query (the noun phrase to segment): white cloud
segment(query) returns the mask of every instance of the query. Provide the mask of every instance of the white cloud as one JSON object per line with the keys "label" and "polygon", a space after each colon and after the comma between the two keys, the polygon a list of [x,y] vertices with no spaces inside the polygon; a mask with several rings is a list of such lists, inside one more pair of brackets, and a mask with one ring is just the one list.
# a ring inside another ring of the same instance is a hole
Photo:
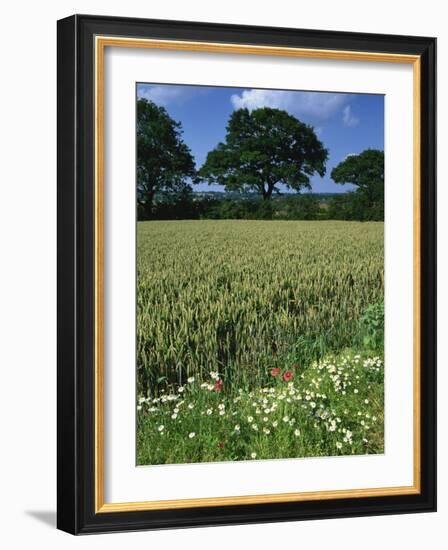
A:
{"label": "white cloud", "polygon": [[183,103],[193,97],[195,89],[183,86],[169,85],[138,85],[138,97],[152,101],[158,105],[166,106],[173,103]]}
{"label": "white cloud", "polygon": [[324,120],[329,118],[340,110],[347,102],[349,98],[348,94],[336,93],[308,92],[299,92],[270,90],[253,89],[249,90],[245,90],[240,94],[233,94],[231,97],[231,103],[235,109],[244,108],[251,110],[262,107],[280,108],[299,116],[309,116],[310,118]]}
{"label": "white cloud", "polygon": [[351,127],[355,126],[359,123],[360,119],[352,114],[351,107],[352,106],[348,105],[344,107],[343,112],[343,121],[344,125]]}

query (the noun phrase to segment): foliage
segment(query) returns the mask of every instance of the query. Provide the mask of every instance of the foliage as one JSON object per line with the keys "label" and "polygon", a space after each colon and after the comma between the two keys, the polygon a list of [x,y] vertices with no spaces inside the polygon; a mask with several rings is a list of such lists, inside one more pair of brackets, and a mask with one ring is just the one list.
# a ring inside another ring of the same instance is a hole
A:
{"label": "foliage", "polygon": [[237,387],[256,387],[260,381],[260,364],[269,369],[281,366],[289,356],[306,363],[322,357],[330,351],[335,352],[348,348],[362,349],[363,343],[359,322],[368,305],[383,300],[384,285],[383,272],[383,223],[270,221],[210,221],[143,222],[138,224],[137,360],[139,393],[144,394],[158,387],[158,379],[163,376],[168,384],[183,384],[190,375],[203,379],[212,365]]}
{"label": "foliage", "polygon": [[204,374],[202,380],[192,376],[182,385],[168,385],[155,394],[141,395],[138,401],[137,428],[137,464],[187,463],[232,460],[287,458],[384,453],[384,372],[382,357],[346,351],[336,356],[330,356],[306,366],[288,361],[283,367],[269,370],[257,363],[257,368],[264,376],[257,387],[246,391],[229,384],[225,374],[217,371]]}
{"label": "foliage", "polygon": [[369,305],[361,318],[361,326],[364,332],[363,343],[368,349],[375,350],[379,350],[383,349],[384,343],[384,302],[383,301]]}
{"label": "foliage", "polygon": [[333,169],[331,173],[332,179],[337,183],[342,184],[351,183],[358,187],[357,191],[350,197],[352,199],[352,210],[357,213],[357,219],[369,219],[383,217],[384,205],[384,152],[372,149],[368,149],[357,155],[350,155]]}
{"label": "foliage", "polygon": [[328,196],[319,194],[311,194],[285,195],[274,198],[270,201],[264,201],[259,198],[233,198],[208,196],[202,197],[186,189],[180,193],[161,193],[155,196],[150,217],[143,208],[138,206],[138,220],[143,221],[150,219],[166,220],[197,219],[237,219],[260,220],[266,219],[281,220],[336,220],[359,221],[384,221],[384,211],[383,204],[372,207],[368,205],[365,196],[359,193],[353,192]]}
{"label": "foliage", "polygon": [[139,208],[146,216],[150,217],[154,195],[161,191],[170,191],[181,192],[189,188],[188,178],[195,180],[195,164],[190,150],[182,140],[181,124],[172,120],[164,108],[156,105],[152,102],[142,98],[137,100],[137,200]]}
{"label": "foliage", "polygon": [[333,196],[328,202],[328,208],[326,214],[327,219],[355,221],[384,221],[384,201],[372,204],[368,202],[368,198],[364,192],[359,191],[350,192]]}
{"label": "foliage", "polygon": [[383,221],[383,209],[378,211],[367,206],[362,196],[354,193],[328,195],[322,194],[289,194],[276,197],[269,201],[264,201],[260,198],[254,198],[252,194],[247,197],[237,199],[219,195],[203,196],[186,190],[181,193],[161,193],[156,195],[154,201],[150,219],[146,214],[144,209],[138,208],[138,219],[142,221],[149,219],[167,220],[194,219],[237,219],[260,220],[266,219],[281,220],[340,220]]}
{"label": "foliage", "polygon": [[250,111],[245,108],[234,111],[230,117],[227,127],[226,139],[207,155],[206,161],[199,171],[200,176],[209,182],[224,185],[227,191],[242,191],[255,190],[265,199],[269,199],[278,190],[277,185],[282,184],[288,188],[299,191],[304,188],[310,188],[310,178],[315,172],[323,177],[328,153],[317,137],[312,127],[303,123],[285,111],[266,107]]}

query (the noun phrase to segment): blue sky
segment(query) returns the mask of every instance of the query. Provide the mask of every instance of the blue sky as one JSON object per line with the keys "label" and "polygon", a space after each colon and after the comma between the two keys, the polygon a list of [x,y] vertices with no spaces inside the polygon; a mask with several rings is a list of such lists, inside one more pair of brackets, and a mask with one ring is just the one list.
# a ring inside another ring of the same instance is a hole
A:
{"label": "blue sky", "polygon": [[[138,83],[137,88],[137,97],[144,97],[166,108],[171,117],[182,124],[184,140],[191,150],[198,169],[202,165],[208,152],[225,139],[227,121],[233,110],[244,107],[251,109],[262,107],[273,107],[283,109],[304,122],[313,126],[319,138],[329,151],[326,175],[322,178],[316,174],[311,180],[313,192],[343,192],[354,188],[349,185],[342,186],[334,183],[330,176],[332,168],[349,155],[361,153],[366,148],[384,149],[384,95],[319,92],[289,91],[223,87],[194,86]],[[221,186],[201,184],[194,186],[194,190],[224,190]]]}

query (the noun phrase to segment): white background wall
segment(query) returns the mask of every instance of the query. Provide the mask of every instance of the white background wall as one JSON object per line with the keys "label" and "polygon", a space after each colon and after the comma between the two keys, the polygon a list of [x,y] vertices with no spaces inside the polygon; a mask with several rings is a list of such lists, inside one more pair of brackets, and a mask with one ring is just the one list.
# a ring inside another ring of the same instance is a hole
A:
{"label": "white background wall", "polygon": [[[2,9],[0,39],[1,70],[0,101],[0,252],[0,366],[3,377],[0,383],[0,542],[4,548],[26,548],[28,544],[41,548],[140,548],[145,545],[154,548],[271,548],[281,544],[294,548],[378,549],[397,546],[411,550],[423,547],[446,548],[448,512],[448,445],[446,441],[448,402],[443,396],[448,380],[444,346],[448,325],[446,320],[448,267],[446,249],[448,190],[448,173],[443,152],[448,148],[446,98],[448,94],[448,34],[443,2],[436,0],[422,2],[379,0],[364,2],[357,0],[327,0],[318,2],[226,0],[222,2],[195,0],[169,0],[149,2],[106,0],[60,2],[7,2]],[[439,87],[439,345],[439,513],[351,519],[94,536],[75,538],[55,530],[55,489],[56,281],[56,20],[74,13],[82,13],[355,31],[437,36],[439,51],[438,75]]]}

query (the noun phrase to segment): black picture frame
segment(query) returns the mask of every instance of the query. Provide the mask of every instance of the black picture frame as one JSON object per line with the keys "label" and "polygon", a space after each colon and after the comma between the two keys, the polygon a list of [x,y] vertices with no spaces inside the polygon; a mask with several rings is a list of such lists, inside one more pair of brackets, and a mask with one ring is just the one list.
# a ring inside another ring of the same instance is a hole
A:
{"label": "black picture frame", "polygon": [[[78,15],[58,21],[58,248],[58,382],[57,416],[58,420],[57,527],[72,534],[251,523],[424,512],[436,511],[436,160],[436,38],[247,26]],[[285,47],[412,55],[419,56],[421,61],[421,164],[420,184],[421,248],[421,300],[420,333],[421,338],[420,423],[421,490],[419,494],[380,496],[292,502],[97,513],[95,509],[95,418],[94,335],[95,187],[94,54],[94,40],[97,35]]]}

